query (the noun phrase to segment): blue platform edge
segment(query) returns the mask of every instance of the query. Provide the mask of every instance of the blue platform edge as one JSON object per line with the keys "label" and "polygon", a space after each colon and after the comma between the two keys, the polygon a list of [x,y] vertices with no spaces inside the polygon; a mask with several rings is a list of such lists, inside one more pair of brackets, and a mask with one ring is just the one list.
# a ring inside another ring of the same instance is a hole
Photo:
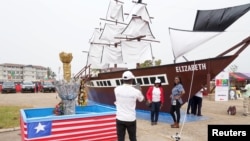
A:
{"label": "blue platform edge", "polygon": [[[193,122],[207,120],[209,119],[209,117],[202,115],[204,116],[198,116],[191,114],[186,114],[186,112],[182,110],[181,111],[181,117],[180,121],[181,123],[184,122]],[[170,114],[171,113],[161,112],[160,112],[158,120],[158,122],[161,122],[171,124],[173,123],[173,120]],[[151,115],[150,111],[142,110],[136,110],[136,115],[137,119],[149,120],[147,121],[151,122],[150,117],[150,113]],[[88,105],[93,105],[97,104],[106,106],[112,108],[116,109],[115,108],[115,106],[108,105],[92,102],[94,101],[90,101],[89,100]]]}
{"label": "blue platform edge", "polygon": [[98,104],[91,104],[93,105],[81,106],[76,106],[75,109],[75,114],[69,115],[65,115],[61,116],[55,115],[53,113],[54,108],[50,107],[46,108],[33,108],[21,109],[20,111],[22,118],[25,123],[36,122],[48,121],[53,120],[60,120],[72,118],[83,118],[100,116],[109,115],[115,115],[116,111],[116,109],[109,106],[106,106]]}
{"label": "blue platform edge", "polygon": [[[35,122],[52,120],[60,120],[72,118],[76,118],[91,117],[96,116],[111,115],[116,113],[116,109],[115,106],[102,104],[91,101],[89,101],[87,106],[76,106],[76,114],[70,115],[57,116],[53,114],[53,112],[54,108],[50,107],[46,108],[36,108],[22,109],[20,110],[23,121],[27,123],[31,122]],[[180,122],[193,122],[197,121],[206,120],[209,118],[205,116],[196,116],[192,114],[186,114],[182,109],[181,113],[181,117]],[[160,122],[172,124],[173,122],[172,118],[170,114],[165,112],[160,112],[158,120],[158,122]],[[136,110],[136,115],[137,119],[141,119],[150,121],[150,111],[142,110]]]}

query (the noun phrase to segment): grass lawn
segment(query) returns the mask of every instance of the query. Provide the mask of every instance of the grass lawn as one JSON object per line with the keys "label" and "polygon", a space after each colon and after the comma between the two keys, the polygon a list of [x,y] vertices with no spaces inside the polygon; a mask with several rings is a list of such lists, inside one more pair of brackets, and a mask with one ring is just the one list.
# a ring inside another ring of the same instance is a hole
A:
{"label": "grass lawn", "polygon": [[20,125],[20,109],[27,108],[29,107],[10,106],[4,106],[0,105],[0,129],[8,128],[19,127]]}

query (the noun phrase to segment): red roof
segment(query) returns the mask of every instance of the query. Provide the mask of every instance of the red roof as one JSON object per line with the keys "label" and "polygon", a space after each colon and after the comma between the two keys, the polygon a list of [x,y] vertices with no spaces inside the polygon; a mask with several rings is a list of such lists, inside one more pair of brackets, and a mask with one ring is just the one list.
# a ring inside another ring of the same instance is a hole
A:
{"label": "red roof", "polygon": [[243,73],[235,72],[230,72],[232,73],[229,73],[231,81],[232,80],[234,79],[238,81],[243,81],[250,80],[250,75],[247,74],[249,73]]}

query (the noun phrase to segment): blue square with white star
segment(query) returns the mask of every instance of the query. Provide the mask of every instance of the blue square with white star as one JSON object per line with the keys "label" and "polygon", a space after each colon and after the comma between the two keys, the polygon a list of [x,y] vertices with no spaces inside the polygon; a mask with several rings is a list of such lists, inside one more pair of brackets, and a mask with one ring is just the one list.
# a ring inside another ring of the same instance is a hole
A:
{"label": "blue square with white star", "polygon": [[36,122],[28,123],[27,126],[27,132],[28,138],[33,138],[47,136],[51,135],[51,131],[52,123],[51,121],[44,121],[40,122]]}

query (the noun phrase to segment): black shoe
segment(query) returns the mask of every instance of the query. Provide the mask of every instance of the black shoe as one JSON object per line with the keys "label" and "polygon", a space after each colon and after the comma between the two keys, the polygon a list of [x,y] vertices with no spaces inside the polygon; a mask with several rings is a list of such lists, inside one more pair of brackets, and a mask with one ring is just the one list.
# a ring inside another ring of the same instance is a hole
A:
{"label": "black shoe", "polygon": [[203,116],[200,114],[196,115],[199,116]]}
{"label": "black shoe", "polygon": [[187,112],[187,114],[190,114],[190,112]]}
{"label": "black shoe", "polygon": [[248,116],[248,114],[247,113],[243,113],[243,116]]}

